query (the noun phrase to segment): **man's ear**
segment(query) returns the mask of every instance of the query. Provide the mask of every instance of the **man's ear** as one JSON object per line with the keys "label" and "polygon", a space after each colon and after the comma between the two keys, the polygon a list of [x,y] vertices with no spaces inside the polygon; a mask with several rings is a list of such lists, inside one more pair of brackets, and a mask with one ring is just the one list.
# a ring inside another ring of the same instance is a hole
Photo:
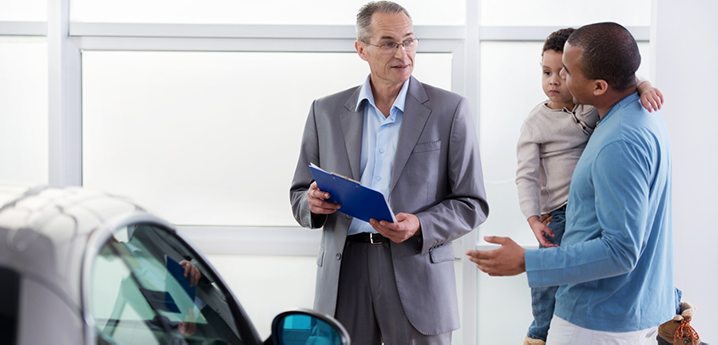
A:
{"label": "man's ear", "polygon": [[367,58],[366,48],[363,43],[358,40],[356,40],[355,43],[355,48],[357,52],[361,59],[367,61],[368,57]]}
{"label": "man's ear", "polygon": [[604,80],[598,79],[593,81],[593,92],[594,96],[600,96],[604,94],[608,91],[608,83]]}

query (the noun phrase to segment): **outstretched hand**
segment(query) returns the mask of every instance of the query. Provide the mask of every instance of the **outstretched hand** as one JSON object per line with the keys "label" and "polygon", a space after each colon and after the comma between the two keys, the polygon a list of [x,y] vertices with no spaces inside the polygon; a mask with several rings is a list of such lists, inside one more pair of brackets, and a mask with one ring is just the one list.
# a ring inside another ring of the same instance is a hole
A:
{"label": "outstretched hand", "polygon": [[474,262],[480,270],[492,276],[513,276],[525,272],[524,249],[508,237],[485,236],[484,240],[488,242],[502,245],[499,248],[487,251],[473,250],[468,250],[466,253],[470,261]]}

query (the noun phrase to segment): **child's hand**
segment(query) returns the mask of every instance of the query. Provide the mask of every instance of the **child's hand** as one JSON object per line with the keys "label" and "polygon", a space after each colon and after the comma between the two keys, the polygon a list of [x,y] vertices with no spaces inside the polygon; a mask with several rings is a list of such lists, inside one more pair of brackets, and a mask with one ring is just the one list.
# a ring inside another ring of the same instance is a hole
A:
{"label": "child's hand", "polygon": [[642,83],[638,87],[638,91],[640,95],[641,103],[650,113],[661,108],[663,101],[663,96],[659,89],[653,87],[650,82],[647,81]]}
{"label": "child's hand", "polygon": [[[530,226],[536,238],[540,244],[544,247],[558,247],[558,245],[552,244],[547,240],[546,236],[554,237],[554,233],[548,228],[546,224],[549,224],[541,221],[538,216],[531,216],[528,220]],[[545,219],[545,215],[540,218]]]}
{"label": "child's hand", "polygon": [[553,217],[549,214],[543,214],[539,219],[539,221],[547,226],[548,226],[551,221],[552,221]]}

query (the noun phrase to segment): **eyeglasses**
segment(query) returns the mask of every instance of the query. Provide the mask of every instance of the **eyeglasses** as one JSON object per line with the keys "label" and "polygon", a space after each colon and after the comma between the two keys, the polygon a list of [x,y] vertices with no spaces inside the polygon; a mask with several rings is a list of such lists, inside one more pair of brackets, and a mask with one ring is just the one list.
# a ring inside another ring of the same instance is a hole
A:
{"label": "eyeglasses", "polygon": [[383,54],[393,54],[401,45],[405,52],[411,52],[415,51],[418,45],[418,39],[413,39],[408,39],[400,43],[396,42],[390,42],[384,43],[380,45],[373,44],[366,41],[362,40],[362,42],[371,46],[374,46],[379,48]]}

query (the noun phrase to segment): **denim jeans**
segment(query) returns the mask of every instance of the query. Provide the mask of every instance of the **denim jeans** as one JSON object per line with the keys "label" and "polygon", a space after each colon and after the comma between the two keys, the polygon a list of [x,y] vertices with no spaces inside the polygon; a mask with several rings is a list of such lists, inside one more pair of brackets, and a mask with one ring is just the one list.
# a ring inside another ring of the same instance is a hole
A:
{"label": "denim jeans", "polygon": [[[534,319],[527,333],[527,337],[535,339],[540,339],[546,342],[549,326],[553,315],[555,303],[555,295],[559,286],[551,286],[549,287],[543,287],[531,288],[532,310]],[[565,214],[566,206],[549,213],[553,218],[547,227],[554,233],[554,237],[545,236],[550,243],[560,245],[565,228]]]}

